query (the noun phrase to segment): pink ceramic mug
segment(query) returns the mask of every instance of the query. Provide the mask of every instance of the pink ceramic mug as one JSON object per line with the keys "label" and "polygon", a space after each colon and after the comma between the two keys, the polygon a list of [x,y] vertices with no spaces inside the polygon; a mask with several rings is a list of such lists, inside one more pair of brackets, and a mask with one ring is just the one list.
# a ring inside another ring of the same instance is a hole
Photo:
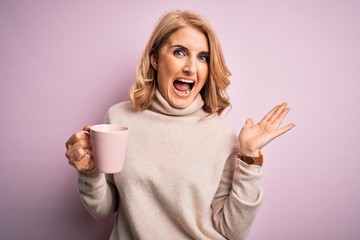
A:
{"label": "pink ceramic mug", "polygon": [[106,173],[114,173],[119,172],[122,170],[126,153],[126,148],[128,136],[129,131],[127,127],[121,125],[111,124],[99,124],[91,126],[90,130],[92,141],[92,148],[94,155],[94,159],[96,168],[99,172]]}

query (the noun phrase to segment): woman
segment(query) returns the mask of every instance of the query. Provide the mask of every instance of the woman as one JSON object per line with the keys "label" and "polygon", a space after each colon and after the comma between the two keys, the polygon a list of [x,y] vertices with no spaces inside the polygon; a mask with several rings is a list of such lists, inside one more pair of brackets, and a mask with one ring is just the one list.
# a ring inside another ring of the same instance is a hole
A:
{"label": "woman", "polygon": [[225,91],[230,82],[228,78],[230,73],[225,64],[219,42],[209,23],[197,13],[176,11],[167,14],[161,19],[151,36],[137,70],[137,80],[130,92],[131,102],[124,102],[114,105],[109,109],[105,118],[105,123],[122,124],[130,128],[126,158],[123,170],[115,174],[105,174],[97,172],[94,165],[88,126],[71,136],[66,144],[68,162],[78,170],[78,186],[81,198],[90,213],[97,219],[105,218],[116,212],[117,218],[110,239],[245,239],[261,203],[263,194],[259,183],[261,175],[262,155],[260,151],[270,141],[293,128],[294,124],[279,128],[289,110],[284,103],[273,108],[258,124],[254,125],[252,120],[248,119],[237,137],[233,129],[220,115],[230,104]]}

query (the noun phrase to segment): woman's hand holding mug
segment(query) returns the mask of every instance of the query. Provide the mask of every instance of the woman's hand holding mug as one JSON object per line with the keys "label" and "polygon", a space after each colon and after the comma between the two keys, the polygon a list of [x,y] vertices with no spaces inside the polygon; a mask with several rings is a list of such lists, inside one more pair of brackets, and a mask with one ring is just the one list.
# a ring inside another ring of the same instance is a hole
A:
{"label": "woman's hand holding mug", "polygon": [[93,170],[95,166],[93,155],[91,148],[90,125],[86,125],[83,130],[75,133],[69,138],[65,145],[67,149],[65,155],[68,159],[69,164],[76,168],[79,172],[85,172]]}

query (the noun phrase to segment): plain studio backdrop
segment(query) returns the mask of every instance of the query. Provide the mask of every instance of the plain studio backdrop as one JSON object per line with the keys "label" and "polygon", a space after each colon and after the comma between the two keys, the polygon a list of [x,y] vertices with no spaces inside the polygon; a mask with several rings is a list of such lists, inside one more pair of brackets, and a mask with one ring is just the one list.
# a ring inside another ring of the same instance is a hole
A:
{"label": "plain studio backdrop", "polygon": [[214,27],[220,39],[227,63],[232,73],[229,90],[233,108],[226,115],[238,132],[248,116],[257,121],[274,105],[286,101],[292,109],[285,123],[295,121],[296,128],[264,148],[265,161],[262,184],[265,192],[264,201],[249,235],[248,240],[275,239],[279,240],[298,239],[357,239],[360,235],[360,191],[358,142],[360,133],[359,81],[360,57],[360,2],[347,0],[269,1],[207,1],[177,0],[129,1],[40,1],[0,0],[0,7],[0,191],[0,239],[106,239],[110,235],[113,218],[100,222],[94,221],[82,204],[77,191],[77,175],[65,157],[65,142],[72,133],[79,130],[87,123],[92,124],[101,122],[108,107],[120,101],[128,100],[128,91],[135,78],[135,70],[145,45],[157,21],[166,11],[178,9],[194,10],[205,16]]}

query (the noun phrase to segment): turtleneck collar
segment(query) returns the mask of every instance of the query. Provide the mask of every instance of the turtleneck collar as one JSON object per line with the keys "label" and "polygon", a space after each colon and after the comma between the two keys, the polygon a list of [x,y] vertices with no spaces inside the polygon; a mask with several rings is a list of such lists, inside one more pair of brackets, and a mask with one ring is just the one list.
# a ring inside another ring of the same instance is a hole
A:
{"label": "turtleneck collar", "polygon": [[204,102],[200,94],[197,95],[191,104],[187,107],[183,109],[174,108],[174,107],[170,105],[167,101],[162,95],[158,89],[156,89],[154,98],[151,104],[150,109],[150,110],[164,114],[174,116],[198,115],[204,116],[208,114],[202,109]]}

